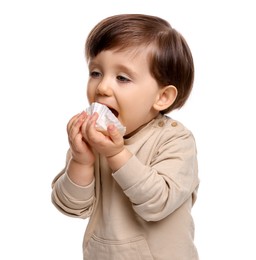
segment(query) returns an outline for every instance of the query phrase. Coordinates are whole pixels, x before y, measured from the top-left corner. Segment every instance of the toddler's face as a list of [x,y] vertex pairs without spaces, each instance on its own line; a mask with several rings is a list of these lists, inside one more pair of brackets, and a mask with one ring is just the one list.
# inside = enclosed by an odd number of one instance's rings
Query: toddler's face
[[108,106],[126,128],[126,135],[130,134],[152,119],[159,113],[153,106],[159,95],[160,89],[156,81],[150,73],[147,55],[147,51],[136,52],[107,50],[100,53],[93,59],[89,61],[89,78],[87,88],[87,94],[89,102],[98,102]]

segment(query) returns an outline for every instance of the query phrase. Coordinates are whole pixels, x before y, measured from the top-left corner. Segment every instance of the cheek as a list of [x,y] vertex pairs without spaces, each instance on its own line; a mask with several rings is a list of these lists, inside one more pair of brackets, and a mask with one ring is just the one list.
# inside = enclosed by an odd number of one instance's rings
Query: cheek
[[125,110],[124,108],[123,118],[122,118],[125,122],[127,124],[132,124],[130,125],[137,124],[138,118],[141,119],[141,114],[145,114],[144,110],[143,105],[139,105],[142,103],[137,101],[139,100],[134,100],[133,98],[133,102],[129,102],[129,104],[127,104]]
[[92,103],[94,99],[95,93],[95,92],[92,88],[92,87],[87,86],[87,98],[90,103]]

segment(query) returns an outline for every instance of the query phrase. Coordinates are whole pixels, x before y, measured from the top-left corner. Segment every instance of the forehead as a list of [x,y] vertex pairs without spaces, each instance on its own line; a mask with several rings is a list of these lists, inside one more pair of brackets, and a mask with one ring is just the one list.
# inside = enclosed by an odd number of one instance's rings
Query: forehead
[[108,53],[117,54],[116,56],[122,57],[120,56],[122,56],[126,59],[130,60],[131,61],[135,59],[143,59],[149,62],[149,57],[151,57],[152,53],[152,46],[148,46],[142,45],[141,46],[137,46],[121,47],[117,47],[109,49],[105,49],[101,51],[94,57],[90,57],[88,61],[89,62],[94,60],[102,53]]
[[105,63],[110,65],[112,62],[112,64],[116,63],[117,64],[136,65],[134,64],[147,65],[148,68],[148,61],[149,52],[142,48],[128,48],[130,49],[125,49],[119,50],[121,49],[116,49],[104,50],[97,54],[97,56],[88,60],[88,64],[90,65],[91,64],[105,62]]

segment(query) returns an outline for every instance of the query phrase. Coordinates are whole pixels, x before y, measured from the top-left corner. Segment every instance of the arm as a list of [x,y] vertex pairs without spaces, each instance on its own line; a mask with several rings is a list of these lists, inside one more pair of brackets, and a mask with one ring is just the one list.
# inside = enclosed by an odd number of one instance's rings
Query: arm
[[168,138],[168,133],[164,134],[160,146],[154,148],[155,150],[154,154],[150,161],[149,165],[141,158],[134,156],[121,168],[114,173],[113,176],[133,205],[134,211],[144,219],[148,221],[157,221],[163,219],[174,211],[184,203],[193,193],[198,185],[197,170],[196,148],[193,136],[187,131],[184,132],[171,138]]
[[59,209],[62,213],[74,217],[88,218],[91,214],[93,209],[93,204],[95,200],[94,191],[94,185],[95,185],[94,181],[89,185],[85,187],[76,185],[67,175],[65,169],[58,175],[58,179],[54,180],[52,184],[52,202],[58,210]]
[[88,121],[88,116],[84,112],[73,117],[69,122],[67,126],[68,138],[69,138],[70,148],[67,154],[66,165],[60,174],[57,175],[52,184],[53,191],[52,192],[52,201],[56,207],[64,213],[74,216],[86,217],[91,214],[94,200],[94,168],[95,156],[89,145],[84,141],[82,133],[82,127],[86,125]]

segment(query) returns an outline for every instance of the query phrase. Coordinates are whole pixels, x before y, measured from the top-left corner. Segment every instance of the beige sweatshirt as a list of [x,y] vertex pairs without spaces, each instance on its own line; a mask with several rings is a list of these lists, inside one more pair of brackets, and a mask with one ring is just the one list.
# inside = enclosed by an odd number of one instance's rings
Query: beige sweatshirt
[[173,260],[195,260],[199,259],[194,243],[194,225],[191,213],[191,209],[195,201],[199,182],[197,164],[197,155],[195,142],[192,133],[180,123],[166,116],[160,115],[132,137],[125,140],[126,147],[133,153],[133,157],[121,168],[113,173],[102,156],[98,156],[95,166],[95,179],[88,187],[81,187],[73,183],[67,175],[65,169],[53,180],[52,200],[55,206],[64,213],[70,216],[85,218],[90,217],[84,238],[83,248],[84,254],[84,260]]

